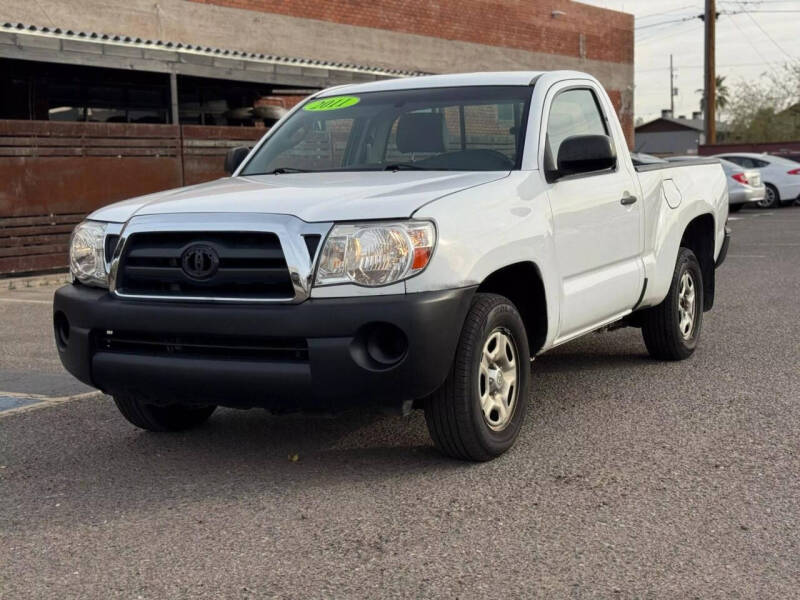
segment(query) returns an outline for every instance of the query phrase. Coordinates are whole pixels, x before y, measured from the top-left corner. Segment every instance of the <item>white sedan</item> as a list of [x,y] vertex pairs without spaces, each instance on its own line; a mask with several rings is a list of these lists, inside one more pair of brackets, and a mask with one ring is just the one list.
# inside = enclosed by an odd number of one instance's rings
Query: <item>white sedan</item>
[[766,186],[766,198],[757,204],[763,208],[773,208],[783,205],[791,204],[796,200],[800,200],[800,163],[781,157],[766,154],[748,153],[729,153],[715,155],[719,158],[727,160],[747,169],[758,169],[761,173],[762,180]]

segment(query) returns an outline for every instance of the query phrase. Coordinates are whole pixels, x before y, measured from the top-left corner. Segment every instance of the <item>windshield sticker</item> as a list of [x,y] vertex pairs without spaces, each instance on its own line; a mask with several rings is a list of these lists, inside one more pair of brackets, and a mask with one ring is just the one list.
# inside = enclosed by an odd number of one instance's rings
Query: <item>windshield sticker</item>
[[313,101],[304,106],[302,110],[311,111],[327,111],[341,109],[355,105],[360,101],[360,97],[348,96],[340,96],[338,97],[325,98],[319,100]]

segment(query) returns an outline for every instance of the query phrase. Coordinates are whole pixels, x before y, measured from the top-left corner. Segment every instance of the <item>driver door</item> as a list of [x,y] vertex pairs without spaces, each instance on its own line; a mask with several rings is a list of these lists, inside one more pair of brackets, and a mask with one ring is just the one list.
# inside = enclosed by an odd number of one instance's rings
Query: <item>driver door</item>
[[[555,251],[560,275],[562,299],[557,343],[609,322],[631,310],[641,294],[643,282],[642,248],[642,201],[637,201],[638,187],[633,169],[618,163],[611,169],[556,178],[551,182],[548,192],[553,218]],[[568,136],[595,134],[610,136],[615,149],[621,139],[621,131],[613,131],[605,111],[613,109],[601,103],[602,94],[588,82],[560,86],[549,94],[545,109],[547,116],[545,145],[543,155],[545,171],[554,171],[560,145]]]

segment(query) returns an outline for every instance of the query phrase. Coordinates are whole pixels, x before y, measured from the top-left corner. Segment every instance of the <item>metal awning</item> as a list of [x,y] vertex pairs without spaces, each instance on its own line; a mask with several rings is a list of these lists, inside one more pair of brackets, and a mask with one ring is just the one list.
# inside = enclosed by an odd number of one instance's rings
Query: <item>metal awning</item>
[[323,88],[335,85],[417,75],[422,73],[293,57],[276,56],[120,35],[67,30],[15,23],[4,23],[0,28],[0,57],[56,63],[157,72],[210,78],[311,88]]

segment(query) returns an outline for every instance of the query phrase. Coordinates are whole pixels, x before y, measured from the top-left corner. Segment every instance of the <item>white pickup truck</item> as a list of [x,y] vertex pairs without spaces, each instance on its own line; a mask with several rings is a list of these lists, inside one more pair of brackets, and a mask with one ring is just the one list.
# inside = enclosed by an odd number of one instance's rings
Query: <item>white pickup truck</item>
[[459,74],[373,82],[322,90],[296,107],[253,148],[233,149],[225,160],[232,177],[116,203],[95,211],[73,233],[69,254],[73,283],[58,290],[54,303],[54,330],[61,361],[77,378],[112,395],[120,411],[132,424],[156,432],[201,425],[218,406],[335,412],[343,408],[378,404],[404,411],[422,407],[435,445],[446,455],[476,461],[488,460],[511,448],[520,431],[529,400],[530,360],[547,350],[600,328],[625,325],[641,328],[648,351],[658,359],[675,360],[689,358],[698,343],[703,314],[714,305],[715,269],[724,259],[729,238],[726,179],[716,160],[634,166],[613,107],[601,84],[585,73],[560,71]]

